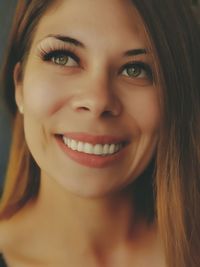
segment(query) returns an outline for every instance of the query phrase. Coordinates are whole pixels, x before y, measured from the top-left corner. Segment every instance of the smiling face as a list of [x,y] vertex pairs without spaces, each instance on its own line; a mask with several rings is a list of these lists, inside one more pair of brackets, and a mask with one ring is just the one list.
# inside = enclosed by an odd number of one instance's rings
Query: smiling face
[[68,0],[60,3],[49,10],[41,19],[35,34],[25,68],[23,81],[17,81],[18,66],[15,70],[16,98],[18,106],[23,106],[24,125],[26,140],[32,154],[41,169],[41,175],[55,180],[66,189],[77,194],[87,196],[102,196],[121,189],[133,182],[145,168],[155,152],[159,122],[159,113],[158,90],[153,82],[153,59],[148,50],[143,27],[131,1],[108,0]]

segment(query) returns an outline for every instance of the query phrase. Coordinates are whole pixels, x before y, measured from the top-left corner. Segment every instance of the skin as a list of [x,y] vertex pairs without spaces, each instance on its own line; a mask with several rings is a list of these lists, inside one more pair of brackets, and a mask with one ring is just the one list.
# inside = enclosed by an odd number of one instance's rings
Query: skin
[[[133,56],[124,56],[125,52],[134,49],[147,49],[147,43],[141,23],[131,1],[111,0],[84,0],[68,0],[56,5],[43,16],[37,29],[26,64],[24,78],[21,82],[18,78],[20,63],[16,65],[14,76],[16,88],[16,101],[19,108],[23,106],[24,125],[26,140],[30,150],[41,169],[41,186],[38,198],[35,202],[30,203],[1,228],[2,236],[1,245],[11,266],[89,266],[141,266],[164,266],[162,253],[157,232],[156,225],[149,226],[142,218],[136,218],[132,198],[132,183],[145,169],[155,152],[158,135],[160,108],[158,98],[158,89],[148,77],[144,71],[137,77],[128,77],[126,72],[121,71],[122,66],[133,61],[141,61],[148,64],[153,68],[153,59],[150,53]],[[104,167],[100,168],[84,166],[72,160],[63,152],[55,141],[54,135],[62,132],[82,132],[97,135],[110,135],[119,136],[128,139],[129,143],[125,149],[123,158]],[[41,59],[41,48],[54,47],[63,47],[63,43],[53,38],[46,37],[50,34],[58,34],[72,37],[83,43],[84,47],[69,46],[80,59],[79,63],[71,59],[66,66],[60,66],[51,61],[45,61]],[[38,236],[40,240],[38,245]]]
[[[117,74],[122,66],[134,60],[151,63],[151,55],[143,55],[135,57],[124,57],[123,54],[131,49],[146,48],[146,44],[141,26],[136,24],[132,17],[137,19],[133,6],[127,1],[126,5],[117,0],[117,7],[114,0],[108,4],[103,3],[92,4],[90,0],[83,7],[77,2],[68,1],[61,10],[60,6],[43,18],[35,36],[26,66],[24,80],[16,83],[16,100],[19,106],[23,106],[24,112],[24,123],[26,139],[31,152],[42,170],[42,176],[49,176],[53,178],[67,190],[82,196],[91,197],[101,197],[123,188],[132,182],[145,168],[154,152],[157,139],[157,133],[159,122],[158,90],[152,83],[145,78],[132,79],[123,75]],[[67,132],[82,132],[97,135],[112,135],[122,137],[130,142],[126,149],[125,157],[119,162],[114,163],[105,168],[89,168],[76,163],[61,153],[52,135]],[[53,33],[72,37],[82,42],[87,48],[73,48],[77,56],[81,59],[81,63],[77,66],[62,68],[56,65],[42,61],[39,55],[41,49],[58,46],[56,41],[45,37]],[[103,23],[98,9],[105,15]],[[93,13],[93,19],[88,17],[89,13]],[[117,17],[111,14],[117,11]],[[126,43],[120,41],[126,39]],[[62,42],[58,43],[62,47]]]

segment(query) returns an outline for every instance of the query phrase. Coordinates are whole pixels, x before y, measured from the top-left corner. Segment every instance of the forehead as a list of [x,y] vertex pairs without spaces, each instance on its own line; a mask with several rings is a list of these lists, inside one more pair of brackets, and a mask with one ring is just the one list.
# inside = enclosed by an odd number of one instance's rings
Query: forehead
[[37,28],[35,39],[39,40],[51,33],[60,34],[66,34],[78,39],[87,44],[87,42],[104,41],[115,43],[119,43],[125,45],[127,42],[130,46],[133,41],[135,46],[140,46],[145,43],[145,33],[143,24],[131,0],[62,0],[54,2],[54,4],[42,17]]

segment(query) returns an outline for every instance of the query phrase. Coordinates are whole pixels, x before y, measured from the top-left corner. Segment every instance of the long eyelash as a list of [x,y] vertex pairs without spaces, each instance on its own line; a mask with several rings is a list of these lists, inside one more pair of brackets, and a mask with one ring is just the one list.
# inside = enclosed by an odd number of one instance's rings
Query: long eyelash
[[49,52],[43,51],[42,59],[45,61],[50,61],[52,57],[58,56],[59,54],[63,54],[67,56],[70,56],[72,58],[78,63],[80,62],[80,60],[75,54],[68,50],[56,50]]
[[60,45],[56,47],[51,46],[45,47],[45,48],[41,46],[39,48],[39,54],[38,54],[40,58],[44,61],[50,61],[50,59],[54,56],[56,56],[60,54],[64,54],[73,58],[78,64],[80,61],[80,60],[78,56],[72,51],[73,49],[68,48],[67,49],[65,45]]

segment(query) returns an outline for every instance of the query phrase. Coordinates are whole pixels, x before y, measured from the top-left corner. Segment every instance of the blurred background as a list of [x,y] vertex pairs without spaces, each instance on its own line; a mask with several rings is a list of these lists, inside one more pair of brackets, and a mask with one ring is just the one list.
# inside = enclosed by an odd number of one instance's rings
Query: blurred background
[[[0,185],[2,184],[8,158],[8,152],[10,143],[11,135],[10,119],[9,118],[8,112],[7,112],[2,99],[2,91],[0,87]],[[0,0],[0,55],[0,68],[1,68],[7,44],[7,39],[9,34],[9,30],[17,0]],[[200,0],[190,0],[194,10],[195,15],[198,17],[200,23],[200,3],[199,5]]]
[[[2,90],[0,90],[0,185],[3,181],[3,179],[5,172],[6,166],[8,158],[8,152],[10,143],[11,135],[10,121],[8,113],[5,108],[3,102],[2,94]],[[16,4],[16,0],[0,0],[0,69],[2,66],[2,64],[4,56],[4,52],[6,48],[9,29],[11,24],[14,9]]]

